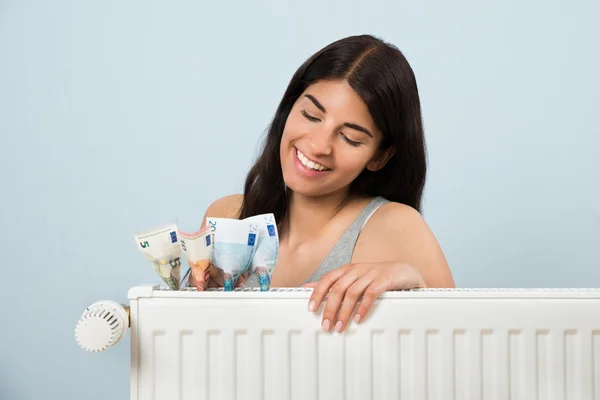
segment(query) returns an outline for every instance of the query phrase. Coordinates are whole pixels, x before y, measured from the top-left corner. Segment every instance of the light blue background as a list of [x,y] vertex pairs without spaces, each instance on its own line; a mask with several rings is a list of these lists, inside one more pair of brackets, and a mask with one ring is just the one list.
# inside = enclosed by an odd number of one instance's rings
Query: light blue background
[[256,153],[258,139],[267,126],[290,77],[303,60],[329,42],[350,34],[373,33],[399,46],[415,69],[421,95],[430,159],[424,215],[444,248],[459,287],[600,287],[600,178],[598,107],[600,103],[599,3],[595,1],[412,1],[302,1],[203,2],[195,1],[48,1],[0,0],[0,180],[2,186],[0,243],[5,281],[1,293],[4,308],[0,333],[0,399],[129,399],[129,335],[116,347],[99,354],[87,354],[74,343],[73,327],[86,306],[100,298],[126,302],[127,289],[139,283],[162,282],[133,244],[133,231],[176,220],[183,229],[197,229],[206,206],[215,198],[241,190],[244,177]]

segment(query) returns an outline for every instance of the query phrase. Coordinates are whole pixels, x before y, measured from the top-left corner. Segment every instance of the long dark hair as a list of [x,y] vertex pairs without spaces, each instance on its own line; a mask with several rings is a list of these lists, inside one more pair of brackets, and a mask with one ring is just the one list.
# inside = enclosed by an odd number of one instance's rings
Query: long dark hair
[[408,205],[420,212],[422,195],[426,178],[427,160],[418,90],[414,74],[407,60],[396,47],[370,35],[348,37],[331,43],[313,55],[302,64],[293,76],[276,111],[267,133],[262,152],[248,174],[245,184],[243,201],[240,218],[265,213],[274,213],[276,221],[282,221],[286,214],[288,204],[280,162],[280,143],[287,118],[295,102],[308,86],[321,80],[346,80],[367,106],[375,124],[383,136],[380,150],[395,145],[395,154],[380,171],[372,172],[365,169],[351,184],[350,193],[372,196],[382,196],[390,200]]

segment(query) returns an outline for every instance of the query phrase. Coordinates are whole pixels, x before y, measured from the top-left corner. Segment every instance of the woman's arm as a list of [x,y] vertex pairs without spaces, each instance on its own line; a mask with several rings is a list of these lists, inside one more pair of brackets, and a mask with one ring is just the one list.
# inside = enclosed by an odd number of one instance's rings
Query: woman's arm
[[353,319],[357,323],[363,320],[377,297],[386,291],[430,287],[454,287],[454,281],[445,257],[437,241],[420,214],[411,208],[397,203],[390,203],[381,207],[371,218],[360,234],[351,263],[324,275],[318,283],[309,286],[315,287],[309,303],[309,311],[317,310],[325,297],[329,295],[323,313],[322,324],[325,331],[333,329],[341,332],[347,327],[356,305],[360,302]]
[[392,261],[410,264],[416,268],[423,278],[427,287],[434,288],[454,288],[454,281],[448,264],[444,254],[437,240],[420,213],[411,207],[397,203],[388,203],[374,213],[360,234],[352,259],[352,263],[374,262],[387,262]]

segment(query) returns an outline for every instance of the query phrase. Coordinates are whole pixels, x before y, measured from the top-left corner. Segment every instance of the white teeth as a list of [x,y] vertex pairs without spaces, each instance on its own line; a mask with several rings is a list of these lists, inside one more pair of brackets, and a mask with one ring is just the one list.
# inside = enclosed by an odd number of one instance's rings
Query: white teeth
[[310,169],[321,171],[325,170],[327,168],[319,164],[307,159],[297,148],[297,156],[298,158],[304,166]]

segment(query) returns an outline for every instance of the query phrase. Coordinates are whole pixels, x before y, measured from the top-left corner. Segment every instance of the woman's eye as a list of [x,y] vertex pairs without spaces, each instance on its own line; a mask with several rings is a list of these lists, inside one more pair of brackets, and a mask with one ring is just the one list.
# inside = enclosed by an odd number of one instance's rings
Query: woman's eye
[[346,142],[355,147],[357,147],[361,145],[362,144],[361,142],[357,142],[350,139],[342,133],[342,135],[344,138]]
[[309,121],[314,122],[318,122],[321,120],[317,118],[308,114],[305,110],[302,110],[301,112],[303,116],[309,120]]
[[[306,112],[306,110],[301,110],[301,114],[307,119],[311,122],[319,122],[322,121],[318,118],[311,115]],[[350,139],[345,135],[342,132],[341,134],[346,142],[352,146],[357,147],[361,145],[363,143],[355,141],[354,141]]]

